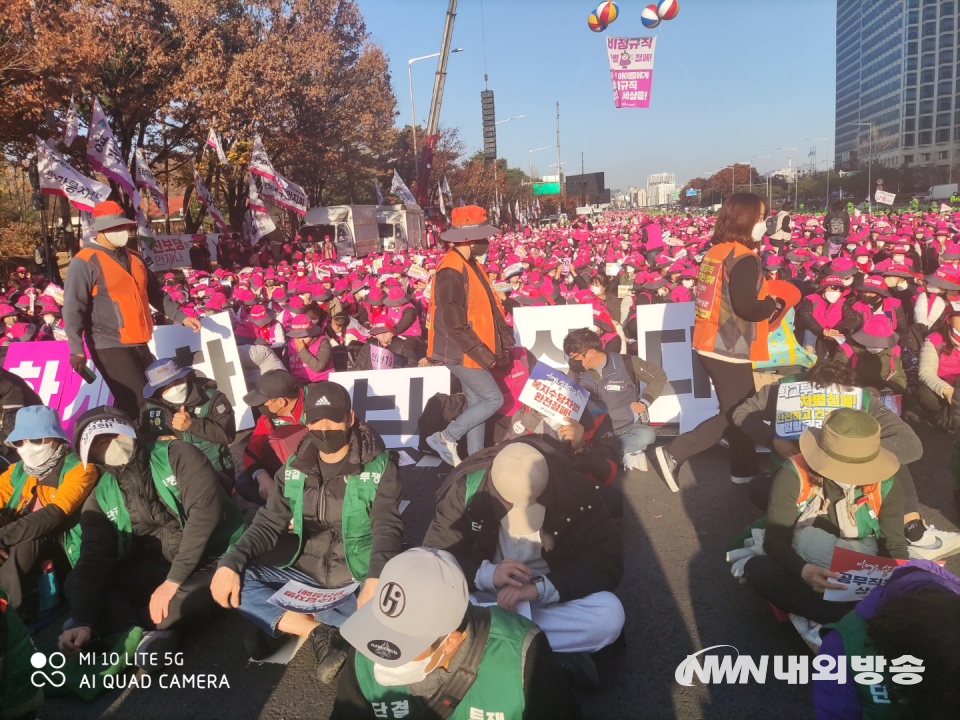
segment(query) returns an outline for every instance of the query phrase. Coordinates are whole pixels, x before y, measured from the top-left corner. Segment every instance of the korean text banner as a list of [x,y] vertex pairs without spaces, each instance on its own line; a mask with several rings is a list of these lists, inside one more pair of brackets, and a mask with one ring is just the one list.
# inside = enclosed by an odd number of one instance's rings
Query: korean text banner
[[610,65],[611,77],[616,108],[625,108],[630,107],[649,108],[656,37],[625,38],[607,37],[607,52]]

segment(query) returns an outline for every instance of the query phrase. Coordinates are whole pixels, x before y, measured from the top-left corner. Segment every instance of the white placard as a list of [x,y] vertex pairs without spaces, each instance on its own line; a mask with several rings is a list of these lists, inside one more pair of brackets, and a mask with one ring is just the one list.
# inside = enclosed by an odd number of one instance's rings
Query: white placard
[[428,270],[425,269],[420,266],[415,264],[410,266],[407,270],[407,275],[412,278],[418,281],[429,281],[431,276]]
[[533,369],[518,398],[524,404],[548,418],[563,423],[570,417],[579,422],[589,399],[589,392],[563,373],[539,361]]
[[896,197],[896,193],[888,192],[878,189],[877,189],[875,193],[875,201],[879,203],[892,206]]
[[[153,249],[143,243],[142,254],[145,264],[154,272],[191,267],[189,252],[193,244],[194,235],[184,234],[180,235],[167,235],[155,236]],[[205,234],[205,242],[213,260],[217,258],[217,250],[218,234]]]
[[295,613],[306,614],[311,614],[334,608],[346,602],[359,586],[357,581],[341,588],[331,589],[317,588],[291,579],[274,594],[267,601],[278,607]]
[[352,408],[357,418],[366,422],[378,431],[388,448],[410,447],[417,448],[420,441],[418,423],[427,402],[436,392],[450,394],[450,371],[444,367],[416,367],[387,370],[331,373],[328,380],[338,383],[347,389],[352,399]]
[[191,366],[199,376],[215,380],[219,389],[233,404],[237,431],[253,427],[254,423],[252,411],[243,401],[247,388],[229,316],[225,311],[208,317],[201,318],[201,331],[197,333],[182,325],[156,326],[149,347],[156,358],[173,358],[182,367]]
[[640,306],[637,307],[638,356],[664,368],[669,381],[661,395],[649,410],[650,422],[656,424],[680,422],[682,427],[687,427],[691,424],[684,422],[683,415],[688,413],[702,420],[716,414],[720,407],[710,380],[692,349],[692,335],[694,323],[694,302]]
[[530,350],[538,361],[557,369],[567,371],[567,361],[562,349],[564,339],[571,330],[587,328],[593,326],[593,311],[591,305],[561,305],[563,306],[520,307],[514,308],[514,330],[516,345]]
[[840,387],[816,388],[808,381],[781,383],[778,392],[775,420],[775,432],[777,438],[796,439],[809,427],[822,427],[823,421],[834,410],[842,408],[861,409],[862,403],[862,394],[860,390],[846,391]]
[[373,370],[382,370],[393,369],[395,365],[395,357],[393,352],[388,349],[381,346],[374,342],[369,345],[369,350],[371,358],[371,362]]
[[504,269],[502,274],[505,279],[512,277],[512,276],[522,274],[523,270],[523,264],[518,262],[513,264],[509,266]]

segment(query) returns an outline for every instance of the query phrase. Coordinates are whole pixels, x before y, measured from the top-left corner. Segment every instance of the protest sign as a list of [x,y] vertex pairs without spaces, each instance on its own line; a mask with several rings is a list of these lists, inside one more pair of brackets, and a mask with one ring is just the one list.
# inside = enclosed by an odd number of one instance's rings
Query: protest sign
[[796,439],[809,427],[822,427],[823,421],[832,411],[841,408],[862,409],[862,392],[858,389],[849,391],[837,386],[818,388],[805,381],[798,382],[781,382],[778,393],[775,422],[775,433],[778,438]]
[[332,589],[317,588],[291,579],[268,599],[268,602],[287,611],[303,614],[311,614],[335,608],[345,603],[360,585],[357,581],[340,588]]
[[607,262],[605,265],[605,275],[609,277],[613,277],[617,275],[620,271],[620,267],[619,263],[615,262]]
[[418,265],[411,265],[407,270],[407,274],[412,278],[418,281],[429,281],[431,277],[429,271]]
[[632,294],[632,287],[628,285],[619,285],[617,295],[619,299],[624,298]]
[[641,306],[637,307],[638,356],[663,368],[669,380],[661,395],[649,409],[650,423],[655,424],[680,423],[682,433],[718,412],[719,406],[710,381],[691,345],[694,321],[694,302]]
[[567,360],[562,350],[563,340],[570,331],[576,329],[588,328],[593,325],[593,313],[591,305],[565,305],[561,306],[521,307],[514,308],[514,333],[517,346],[529,349],[537,360],[557,369],[567,370]]
[[411,368],[396,368],[386,371],[336,372],[330,374],[329,380],[345,387],[351,395],[353,411],[358,419],[367,422],[380,434],[388,448],[410,447],[415,448],[419,446],[419,431],[418,422],[428,400],[437,392],[450,394],[450,372],[444,367],[415,367]]
[[541,362],[537,362],[519,396],[519,401],[550,419],[562,422],[567,418],[572,418],[579,422],[589,398],[590,393],[563,373],[548,366]]
[[64,301],[64,292],[63,288],[53,283],[49,283],[42,294],[51,297],[58,305],[62,306]]
[[893,205],[895,201],[896,193],[883,191],[878,188],[875,192],[875,199],[877,203],[888,205]]
[[217,244],[219,236],[215,234],[197,235],[181,234],[183,235],[161,235],[154,238],[153,248],[143,245],[142,254],[145,263],[153,272],[157,272],[191,267],[189,252],[193,244],[193,237],[203,237],[212,258],[216,258],[217,252]]
[[394,368],[395,360],[394,354],[389,350],[372,342],[369,346],[372,366],[374,370],[385,370]]
[[847,586],[842,590],[827,589],[824,593],[824,599],[828,601],[845,602],[856,602],[876,587],[885,585],[896,568],[907,561],[869,555],[838,547],[834,548],[829,571],[841,574],[839,578],[831,581]]
[[219,389],[233,405],[237,431],[252,427],[254,423],[252,410],[242,401],[247,389],[234,336],[229,313],[224,312],[200,319],[202,329],[197,333],[182,325],[156,326],[149,347],[156,358],[172,358],[182,367],[191,366],[198,376],[215,380]]
[[616,108],[634,107],[639,108],[649,108],[656,38],[655,37],[620,38],[616,37],[607,37],[607,52]]
[[502,274],[505,279],[509,278],[513,276],[522,274],[523,270],[522,263],[514,263],[504,269]]
[[513,286],[508,282],[499,282],[492,284],[493,289],[497,292],[509,292],[513,290]]

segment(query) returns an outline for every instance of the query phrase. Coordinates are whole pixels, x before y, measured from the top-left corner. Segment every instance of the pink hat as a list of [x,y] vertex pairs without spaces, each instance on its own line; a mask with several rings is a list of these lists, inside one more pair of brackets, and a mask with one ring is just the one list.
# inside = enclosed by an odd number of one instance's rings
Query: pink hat
[[829,275],[822,279],[819,284],[818,289],[822,289],[830,287],[845,288],[843,279],[835,275]]
[[395,333],[396,329],[394,323],[388,318],[381,316],[375,324],[369,329],[369,334],[374,335],[388,332]]
[[370,305],[375,306],[383,306],[386,295],[383,289],[375,286],[370,291],[365,301]]
[[406,294],[400,285],[389,285],[384,303],[387,307],[399,307],[410,302],[410,298]]
[[29,342],[37,332],[37,327],[31,323],[19,322],[14,324],[8,329],[7,334],[14,340],[25,342]]
[[298,314],[293,316],[288,322],[286,332],[286,336],[292,338],[316,337],[322,332],[321,328],[313,322],[311,318],[304,314]]
[[883,277],[876,275],[872,275],[865,278],[856,288],[857,291],[864,292],[873,292],[877,294],[889,297],[889,290]]
[[259,327],[264,327],[275,320],[275,314],[264,306],[265,305],[257,304],[252,307],[249,317],[249,320]]
[[858,343],[868,348],[892,348],[897,344],[899,336],[894,330],[890,320],[886,315],[876,314],[867,318],[860,330],[853,333],[851,337]]

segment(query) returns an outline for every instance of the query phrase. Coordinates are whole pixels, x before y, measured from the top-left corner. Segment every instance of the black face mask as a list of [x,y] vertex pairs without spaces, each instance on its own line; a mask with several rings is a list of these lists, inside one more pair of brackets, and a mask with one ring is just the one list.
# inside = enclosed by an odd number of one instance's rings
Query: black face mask
[[490,244],[488,240],[480,240],[471,244],[471,255],[475,258],[484,255],[488,252]]
[[582,360],[570,358],[568,360],[568,366],[570,371],[576,373],[582,373],[586,370],[583,365]]
[[320,452],[327,454],[333,454],[339,451],[348,443],[349,437],[349,429],[345,430],[338,429],[336,430],[310,430],[309,433],[312,437]]

